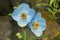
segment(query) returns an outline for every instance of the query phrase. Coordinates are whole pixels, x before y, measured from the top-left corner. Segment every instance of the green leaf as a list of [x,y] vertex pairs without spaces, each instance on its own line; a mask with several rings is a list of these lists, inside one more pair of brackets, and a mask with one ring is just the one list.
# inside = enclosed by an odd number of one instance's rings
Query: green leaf
[[53,15],[48,16],[52,19],[54,19],[54,20],[58,18],[54,15]]
[[37,7],[41,6],[41,4],[36,4],[36,8]]
[[34,37],[30,37],[29,40],[35,40],[35,38]]
[[53,4],[54,8],[58,8],[59,7],[57,2],[56,0]]
[[50,34],[44,34],[40,37],[43,38],[44,38],[48,36]]
[[18,39],[22,39],[23,38],[21,34],[20,33],[19,31],[17,34],[16,32],[16,37],[17,35]]
[[27,37],[26,32],[24,29],[22,33],[23,36],[23,40],[26,40],[26,35]]
[[48,4],[43,3],[41,4],[36,4],[36,7],[45,6],[51,6]]
[[10,16],[12,16],[12,13],[7,14]]
[[18,7],[14,6],[13,9],[16,9]]
[[53,13],[53,10],[51,8],[47,8],[47,10],[51,13]]
[[9,38],[5,39],[8,40],[12,40]]
[[52,13],[51,14],[51,15],[55,15],[57,11],[53,9],[53,11],[51,8],[47,8],[48,12]]
[[60,13],[60,9],[58,9],[59,14]]
[[50,7],[52,5],[54,1],[57,1],[55,0],[50,0]]

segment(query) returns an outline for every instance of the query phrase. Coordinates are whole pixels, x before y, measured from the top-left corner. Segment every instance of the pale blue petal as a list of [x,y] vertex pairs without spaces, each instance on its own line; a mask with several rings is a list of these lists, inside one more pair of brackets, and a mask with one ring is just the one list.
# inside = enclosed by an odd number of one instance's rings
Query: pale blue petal
[[30,8],[28,4],[24,3],[23,3],[17,7],[18,8],[14,10],[12,14],[12,18],[17,21],[19,21],[19,18],[21,17],[19,17],[23,11],[24,12],[29,13],[30,12]]
[[30,12],[29,13],[25,13],[27,14],[27,18],[24,20],[20,18],[18,22],[18,25],[22,27],[26,26],[33,18],[35,14],[35,10],[34,9],[30,9]]
[[46,20],[42,18],[41,21],[40,29],[43,31],[46,29]]
[[33,24],[34,22],[32,20],[29,24],[29,28],[31,29],[32,32],[34,29]]
[[30,9],[30,11],[28,15],[31,16],[27,19],[31,21],[34,17],[35,15],[35,10],[34,9]]
[[33,33],[38,37],[39,37],[44,33],[42,31],[34,30]]
[[27,9],[28,11],[30,9],[29,5],[25,3],[21,3],[23,4],[19,5],[18,9],[25,10]]
[[17,22],[20,27],[24,27],[28,24],[27,23],[26,21],[23,22],[19,21],[21,22]]
[[38,12],[35,17],[35,19],[40,18],[42,16],[40,12]]

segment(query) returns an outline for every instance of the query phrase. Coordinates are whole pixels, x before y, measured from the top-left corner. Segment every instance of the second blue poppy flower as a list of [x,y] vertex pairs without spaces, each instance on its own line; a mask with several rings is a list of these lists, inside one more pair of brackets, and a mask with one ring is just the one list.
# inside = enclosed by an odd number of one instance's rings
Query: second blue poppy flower
[[45,19],[41,17],[41,13],[37,13],[33,20],[30,22],[29,26],[32,32],[38,37],[40,37],[43,33],[43,32],[46,28],[46,20]]

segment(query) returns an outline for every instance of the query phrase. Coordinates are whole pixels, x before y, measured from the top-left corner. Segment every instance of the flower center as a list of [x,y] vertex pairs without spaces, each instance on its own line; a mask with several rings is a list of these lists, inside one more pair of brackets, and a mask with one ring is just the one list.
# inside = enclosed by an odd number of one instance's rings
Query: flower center
[[27,17],[26,13],[22,13],[21,17],[22,19],[26,19]]
[[38,22],[34,22],[33,25],[33,26],[36,30],[39,26],[39,23]]

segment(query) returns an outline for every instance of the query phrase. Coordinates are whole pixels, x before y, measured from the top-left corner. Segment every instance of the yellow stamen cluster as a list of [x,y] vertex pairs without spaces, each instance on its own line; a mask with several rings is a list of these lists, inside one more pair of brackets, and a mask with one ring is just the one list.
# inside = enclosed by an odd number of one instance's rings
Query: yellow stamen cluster
[[33,26],[36,30],[39,26],[39,23],[38,22],[34,22],[33,25]]
[[27,17],[26,13],[22,13],[21,17],[22,19],[26,19]]

